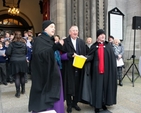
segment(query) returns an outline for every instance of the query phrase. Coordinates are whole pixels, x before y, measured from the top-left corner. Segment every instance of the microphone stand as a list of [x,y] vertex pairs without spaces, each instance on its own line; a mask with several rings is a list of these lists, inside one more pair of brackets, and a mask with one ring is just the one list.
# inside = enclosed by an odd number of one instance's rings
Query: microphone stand
[[[127,76],[132,83],[134,88],[134,83],[138,78],[139,76],[140,78],[140,74],[138,69],[135,63],[135,56],[136,58],[135,53],[135,39],[136,35],[136,31],[134,28],[134,40],[133,51],[133,55],[130,57],[131,58],[126,60],[131,60],[132,57],[133,62],[132,63],[124,75],[122,79],[123,80],[126,75],[127,75]],[[131,79],[128,75],[128,73],[131,68],[132,66],[132,77]],[[138,74],[138,75],[135,79],[134,74],[134,70],[135,68]]]

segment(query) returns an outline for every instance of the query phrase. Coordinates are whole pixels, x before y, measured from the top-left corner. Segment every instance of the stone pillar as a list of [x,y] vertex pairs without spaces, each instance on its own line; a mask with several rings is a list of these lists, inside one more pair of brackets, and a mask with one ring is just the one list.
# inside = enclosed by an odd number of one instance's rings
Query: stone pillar
[[83,18],[84,20],[83,28],[84,30],[84,38],[85,40],[87,36],[88,38],[91,34],[91,29],[90,31],[91,27],[91,24],[90,26],[91,20],[91,9],[90,11],[91,7],[89,6],[91,6],[90,2],[91,4],[91,0],[84,0],[84,2],[82,3],[84,3],[83,7],[84,11],[83,10],[84,14]]
[[77,1],[79,2],[78,5],[79,3],[78,12],[79,19],[78,17],[79,22],[78,20],[79,33],[79,37],[81,38],[85,38],[84,35],[84,30],[83,26],[84,22],[84,13],[82,13],[83,11],[83,5],[84,5],[82,1],[82,0]]
[[65,8],[65,1],[67,0],[57,0],[57,34],[58,34],[62,37],[66,36],[65,32],[66,28],[66,21]]
[[71,6],[72,16],[71,14],[72,25],[77,25],[78,27],[78,17],[79,19],[78,14],[78,7],[79,3],[78,5],[78,0],[71,0],[72,2],[72,8]]
[[65,7],[66,3],[66,0],[50,0],[50,3],[52,7],[51,8],[51,20],[53,20],[56,24],[56,34],[57,34],[61,37],[67,36],[66,35],[66,31],[65,33],[66,29],[66,12],[64,11],[66,11]]
[[96,21],[97,25],[97,29],[104,29],[104,0],[96,0],[96,11],[97,13],[96,17],[97,15],[96,19],[97,17],[97,23]]
[[95,0],[91,0],[91,36],[93,40],[94,43],[96,40],[96,1]]
[[108,33],[108,26],[109,28],[108,23],[108,0],[105,0],[104,3],[104,27],[106,35],[106,39],[108,42],[108,36],[109,38]]
[[[91,36],[91,32],[94,32],[91,29],[91,25],[92,27],[93,23],[91,23],[91,18],[93,15],[91,12],[91,8],[93,8],[93,5],[92,7],[91,2],[95,2],[92,0],[66,0],[66,22],[67,30],[69,30],[70,26],[73,25],[77,25],[79,29],[79,37],[85,40],[87,38],[85,37]],[[95,14],[94,17],[95,19]],[[95,27],[95,24],[94,25]]]
[[66,34],[68,37],[69,28],[71,27],[72,23],[71,19],[72,17],[71,11],[72,13],[71,6],[72,8],[71,0],[66,0]]

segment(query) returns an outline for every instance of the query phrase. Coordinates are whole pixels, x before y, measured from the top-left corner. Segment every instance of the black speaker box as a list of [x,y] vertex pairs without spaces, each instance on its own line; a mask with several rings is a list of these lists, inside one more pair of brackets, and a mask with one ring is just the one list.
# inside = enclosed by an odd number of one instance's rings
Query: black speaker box
[[134,16],[132,22],[132,29],[141,29],[141,17],[139,16]]

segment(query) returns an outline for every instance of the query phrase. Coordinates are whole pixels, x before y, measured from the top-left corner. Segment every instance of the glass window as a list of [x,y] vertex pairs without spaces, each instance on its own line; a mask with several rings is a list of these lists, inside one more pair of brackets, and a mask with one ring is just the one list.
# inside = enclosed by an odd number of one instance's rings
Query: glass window
[[5,19],[1,21],[0,20],[0,24],[7,25],[15,25],[22,26],[23,24],[17,20],[16,19],[8,18],[10,19]]

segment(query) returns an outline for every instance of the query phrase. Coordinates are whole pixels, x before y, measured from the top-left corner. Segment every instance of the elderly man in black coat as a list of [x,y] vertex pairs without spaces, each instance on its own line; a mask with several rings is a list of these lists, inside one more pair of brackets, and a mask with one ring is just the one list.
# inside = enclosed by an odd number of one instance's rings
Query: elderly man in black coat
[[67,105],[67,112],[70,113],[72,112],[72,107],[79,111],[81,110],[79,106],[76,104],[81,100],[81,96],[82,90],[81,92],[83,77],[83,69],[79,69],[73,66],[73,62],[74,56],[73,58],[74,53],[78,54],[79,55],[86,55],[86,48],[85,43],[82,39],[78,37],[78,27],[76,26],[71,26],[69,30],[69,35],[65,40],[64,38],[64,42],[63,49],[65,53],[67,53],[68,60],[64,61],[63,64],[63,74],[62,72],[64,79],[64,87]]

